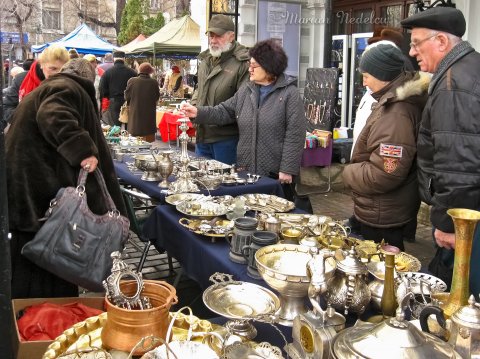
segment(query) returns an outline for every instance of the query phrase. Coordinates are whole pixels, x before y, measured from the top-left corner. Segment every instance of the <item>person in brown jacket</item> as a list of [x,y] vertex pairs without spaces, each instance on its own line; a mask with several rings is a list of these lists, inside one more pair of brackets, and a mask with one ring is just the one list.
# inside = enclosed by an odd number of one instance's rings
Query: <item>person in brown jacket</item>
[[390,244],[404,250],[402,235],[405,225],[417,215],[420,203],[416,167],[416,142],[422,111],[426,102],[430,76],[427,74],[404,71],[404,60],[402,52],[394,45],[382,44],[365,50],[360,62],[360,70],[363,74],[363,84],[372,90],[372,95],[378,102],[373,105],[372,112],[360,134],[353,152],[351,162],[344,170],[343,179],[346,187],[352,190],[355,217],[361,224],[360,232],[364,239],[379,242],[383,239]]
[[129,107],[129,118],[127,127],[130,134],[134,136],[145,136],[146,141],[151,142],[155,140],[154,135],[156,131],[156,105],[160,95],[158,81],[149,76],[155,71],[149,63],[142,63],[139,67],[139,75],[128,80],[125,92],[125,99]]

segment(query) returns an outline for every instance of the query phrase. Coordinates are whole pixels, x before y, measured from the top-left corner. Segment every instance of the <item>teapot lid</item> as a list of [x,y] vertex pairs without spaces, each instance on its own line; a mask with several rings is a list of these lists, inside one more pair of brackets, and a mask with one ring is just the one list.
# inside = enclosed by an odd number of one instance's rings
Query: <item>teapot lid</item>
[[332,350],[335,358],[363,358],[376,359],[385,358],[387,352],[390,359],[414,357],[420,359],[434,358],[438,359],[449,358],[461,358],[449,344],[430,334],[422,332],[411,323],[404,319],[404,312],[399,307],[396,318],[390,318],[378,324],[367,323],[355,326],[344,330],[338,334],[333,343]]
[[355,250],[353,246],[348,252],[347,256],[343,259],[337,262],[337,269],[345,273],[353,275],[362,274],[366,274],[368,271],[366,265],[357,258]]
[[475,300],[474,296],[472,294],[468,300],[468,305],[462,307],[452,315],[451,320],[461,326],[466,327],[473,329],[480,329],[480,311],[479,304]]

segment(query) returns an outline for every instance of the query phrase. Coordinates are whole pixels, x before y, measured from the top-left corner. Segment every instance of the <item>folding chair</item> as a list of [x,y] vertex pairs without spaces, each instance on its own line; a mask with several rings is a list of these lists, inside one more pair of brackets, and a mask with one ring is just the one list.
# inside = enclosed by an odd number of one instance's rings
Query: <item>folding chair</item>
[[[152,244],[150,240],[144,236],[142,228],[145,221],[156,206],[151,197],[141,192],[135,191],[121,186],[122,195],[125,203],[130,224],[130,230],[135,233],[140,240],[145,243],[145,246],[139,263],[137,268],[138,272],[142,272],[149,249]],[[170,274],[174,273],[172,260],[171,256],[167,254],[168,263]]]

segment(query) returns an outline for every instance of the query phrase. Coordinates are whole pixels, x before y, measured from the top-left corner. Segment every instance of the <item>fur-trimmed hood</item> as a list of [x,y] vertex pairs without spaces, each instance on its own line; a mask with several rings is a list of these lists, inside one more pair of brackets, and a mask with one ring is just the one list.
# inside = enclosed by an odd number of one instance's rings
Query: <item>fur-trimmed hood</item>
[[396,89],[396,98],[401,101],[409,97],[421,95],[425,93],[428,89],[432,76],[432,74],[425,72],[417,72],[412,79],[407,81],[401,86]]

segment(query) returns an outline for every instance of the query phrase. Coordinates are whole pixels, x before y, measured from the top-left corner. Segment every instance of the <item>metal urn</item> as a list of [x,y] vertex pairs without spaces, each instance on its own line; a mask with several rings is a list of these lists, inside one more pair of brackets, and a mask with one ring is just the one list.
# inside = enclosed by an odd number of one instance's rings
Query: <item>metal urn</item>
[[164,188],[168,188],[169,185],[168,178],[172,173],[174,168],[174,166],[170,156],[173,152],[174,151],[164,151],[159,153],[161,157],[159,161],[158,162],[158,173],[162,176],[163,180],[160,182],[158,186]]

